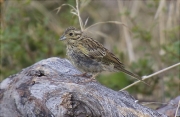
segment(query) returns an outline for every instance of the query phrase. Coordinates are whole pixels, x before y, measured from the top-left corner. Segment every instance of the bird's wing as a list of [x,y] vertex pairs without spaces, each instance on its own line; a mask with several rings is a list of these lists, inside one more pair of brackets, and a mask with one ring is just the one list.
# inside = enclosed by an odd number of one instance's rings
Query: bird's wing
[[133,77],[138,79],[148,85],[148,84],[141,79],[142,78],[137,75],[132,73],[125,69],[123,63],[112,53],[107,49],[103,47],[103,45],[94,40],[90,38],[85,38],[84,40],[84,38],[76,45],[79,50],[84,54],[90,58],[93,59],[100,60],[103,64],[108,65],[109,65],[109,66],[113,64],[115,68]]
[[82,39],[77,46],[82,53],[89,57],[93,59],[101,59],[103,63],[107,64],[107,65],[111,64],[115,64],[123,68],[124,66],[122,62],[112,53],[107,49],[103,47],[103,45],[96,41],[90,38],[84,38],[86,39]]

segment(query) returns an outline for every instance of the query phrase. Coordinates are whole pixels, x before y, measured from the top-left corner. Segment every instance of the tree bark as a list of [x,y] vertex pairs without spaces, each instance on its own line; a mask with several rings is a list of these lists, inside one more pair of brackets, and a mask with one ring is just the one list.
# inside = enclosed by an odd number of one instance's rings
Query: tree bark
[[157,112],[157,111],[141,105],[137,103],[135,99],[126,92],[115,91],[104,86],[95,81],[89,81],[89,78],[83,77],[75,76],[75,74],[81,74],[81,72],[75,69],[68,60],[54,57],[44,60],[40,61],[29,67],[24,69],[20,72],[5,79],[0,85],[0,116],[3,117],[66,117],[166,117],[166,116]]
[[177,106],[180,106],[180,96],[177,96],[177,97],[171,100],[165,105],[163,105],[163,106],[158,108],[157,111],[161,113],[163,113],[169,117],[180,117],[180,107]]

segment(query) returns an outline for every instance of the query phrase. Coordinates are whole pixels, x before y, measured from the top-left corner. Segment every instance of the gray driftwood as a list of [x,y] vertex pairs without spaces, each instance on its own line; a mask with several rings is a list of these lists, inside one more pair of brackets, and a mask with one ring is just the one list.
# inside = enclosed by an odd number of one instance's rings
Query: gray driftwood
[[78,77],[72,76],[76,74],[80,74],[80,72],[74,68],[68,60],[54,57],[39,62],[29,67],[24,69],[20,72],[5,79],[0,85],[0,116],[5,117],[165,117],[165,115],[161,114],[156,111],[136,103],[135,99],[126,92],[120,92],[112,90],[103,86],[97,82],[93,81],[91,82],[87,82],[88,78],[82,77]]
[[180,96],[177,96],[177,97],[171,100],[165,105],[164,105],[161,107],[157,109],[157,111],[163,113],[169,117],[176,117],[174,116],[179,117],[180,117],[180,107],[178,107],[178,103],[180,106]]

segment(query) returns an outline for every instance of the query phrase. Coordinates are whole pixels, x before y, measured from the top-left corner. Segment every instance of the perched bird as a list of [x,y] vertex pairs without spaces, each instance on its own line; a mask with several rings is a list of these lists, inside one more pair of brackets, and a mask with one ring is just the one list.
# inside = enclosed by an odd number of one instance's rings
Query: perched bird
[[60,40],[62,40],[66,41],[67,49],[67,53],[66,53],[69,58],[69,59],[73,64],[73,65],[81,71],[85,73],[81,75],[85,75],[87,73],[94,75],[92,78],[95,78],[96,73],[97,74],[103,71],[105,71],[116,72],[121,71],[139,80],[140,80],[146,84],[138,75],[134,74],[129,71],[125,69],[123,63],[112,53],[101,44],[90,37],[84,35],[83,32],[73,27],[68,27],[70,28],[67,28],[63,35],[60,38]]

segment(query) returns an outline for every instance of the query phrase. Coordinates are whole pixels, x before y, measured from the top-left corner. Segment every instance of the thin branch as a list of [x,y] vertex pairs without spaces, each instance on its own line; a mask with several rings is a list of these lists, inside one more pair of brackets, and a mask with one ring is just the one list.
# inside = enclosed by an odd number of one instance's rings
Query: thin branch
[[136,0],[138,1],[133,1],[132,7],[131,10],[130,17],[133,18],[136,16],[138,16],[138,13],[141,8],[142,1],[140,0]]
[[[166,68],[159,71],[147,76],[143,76],[142,79],[143,80],[145,80],[154,76],[161,73],[173,68],[180,65],[180,62],[178,63]],[[120,91],[125,90],[134,85],[142,81],[137,81],[135,82],[120,90]]]
[[86,28],[85,30],[89,30],[88,29],[100,24],[112,23],[113,24],[119,24],[124,26],[128,28],[124,23],[117,21],[106,21],[104,22],[99,22],[92,25]]
[[80,16],[79,7],[79,2],[80,1],[76,0],[76,8],[73,6],[69,4],[63,4],[59,7],[54,10],[57,10],[57,13],[60,11],[63,6],[68,6],[72,8],[71,14],[72,12],[72,14],[77,16],[78,17],[81,29],[83,32],[83,24],[82,20]]
[[84,28],[85,28],[89,19],[89,17],[88,17],[85,22],[84,24]]
[[179,100],[178,106],[176,110],[176,112],[174,117],[177,117],[178,110],[180,106],[180,102]]
[[59,13],[59,12],[63,6],[68,6],[72,8],[73,10],[77,12],[77,10],[75,9],[76,8],[69,4],[62,4],[61,6],[55,9],[56,10],[58,11],[55,13]]
[[165,4],[165,0],[161,0],[158,7],[157,11],[154,17],[155,20],[159,15],[159,14],[163,8],[164,4]]
[[81,29],[82,32],[83,30],[83,25],[82,20],[80,16],[79,9],[79,4],[78,0],[76,0],[76,9],[79,21]]
[[177,1],[175,4],[176,4],[176,11],[175,15],[176,17],[176,21],[179,22],[180,12],[180,1],[178,0]]
[[[132,40],[131,36],[128,32],[126,28],[123,27],[123,30],[126,44],[129,58],[130,63],[134,61],[135,61],[135,56],[133,48]],[[119,0],[117,0],[118,3],[119,13],[124,13],[125,12],[127,8],[123,6],[123,2]],[[127,22],[128,19],[126,15],[121,15],[121,17],[120,17],[122,22],[128,25],[128,20]]]
[[173,26],[173,19],[176,19],[172,16],[175,14],[174,7],[174,3],[172,2],[170,2],[168,14],[166,28],[167,30],[172,28]]
[[168,103],[155,102],[142,102],[144,103],[140,103],[145,106],[145,105],[156,104],[163,105]]

